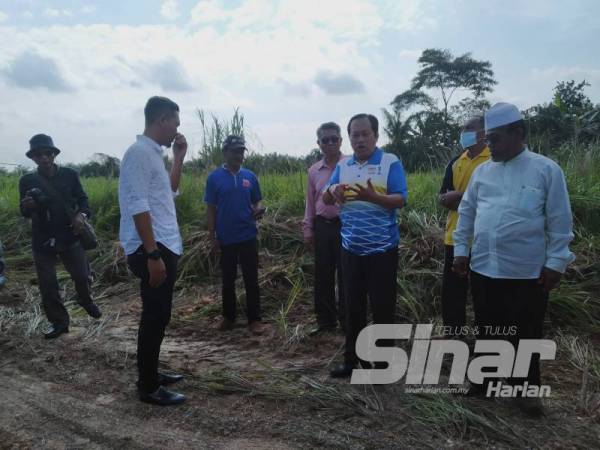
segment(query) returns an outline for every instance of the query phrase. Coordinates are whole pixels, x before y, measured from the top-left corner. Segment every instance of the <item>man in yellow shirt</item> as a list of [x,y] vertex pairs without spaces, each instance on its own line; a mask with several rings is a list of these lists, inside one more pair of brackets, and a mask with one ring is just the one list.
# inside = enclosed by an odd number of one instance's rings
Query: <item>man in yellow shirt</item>
[[466,122],[461,132],[460,139],[461,146],[464,150],[462,154],[452,159],[447,166],[440,191],[439,198],[440,204],[449,210],[446,225],[444,242],[445,246],[444,268],[442,286],[442,315],[445,335],[461,335],[460,330],[466,323],[466,303],[468,288],[468,279],[459,277],[452,269],[454,250],[454,245],[452,234],[458,222],[458,214],[457,210],[463,194],[466,190],[473,171],[481,164],[489,160],[490,152],[485,143],[484,118],[480,115],[473,118]]

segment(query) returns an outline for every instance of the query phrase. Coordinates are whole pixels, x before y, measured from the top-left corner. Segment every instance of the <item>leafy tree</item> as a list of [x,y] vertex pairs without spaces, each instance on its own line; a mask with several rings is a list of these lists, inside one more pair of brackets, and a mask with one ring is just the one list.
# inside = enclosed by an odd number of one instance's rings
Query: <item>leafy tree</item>
[[103,153],[95,153],[91,158],[89,162],[77,165],[71,165],[71,167],[78,171],[82,177],[101,177],[114,178],[119,176],[120,168],[120,159]]
[[539,151],[547,151],[567,141],[584,142],[600,138],[600,106],[595,107],[584,91],[589,84],[585,80],[578,83],[573,80],[558,82],[554,89],[554,94],[551,102],[534,106],[525,111],[530,133],[529,143]]
[[[383,110],[384,120],[384,130],[392,142],[385,148],[401,157],[407,170],[425,170],[445,164],[457,145],[456,139],[462,123],[490,106],[484,94],[491,92],[496,83],[490,62],[475,60],[469,52],[455,58],[449,50],[433,49],[425,49],[418,61],[420,69],[412,81],[411,88],[396,96],[391,103],[392,111]],[[457,91],[465,91],[469,94],[456,102]],[[435,92],[438,102],[432,96]],[[442,106],[437,106],[440,99]]]
[[475,99],[482,99],[485,94],[492,91],[496,81],[489,61],[480,61],[472,58],[470,52],[455,58],[449,50],[441,49],[425,49],[418,61],[421,68],[411,83],[413,90],[431,89],[439,92],[443,104],[441,109],[444,124],[446,129],[444,133],[444,145],[450,145],[450,124],[451,120],[450,107],[452,98],[457,90],[461,89],[469,91]]
[[318,148],[313,148],[310,152],[304,159],[304,163],[306,168],[310,167],[318,161],[322,159],[322,154],[320,149]]
[[554,95],[553,104],[564,114],[581,114],[586,112],[593,108],[593,105],[591,101],[584,92],[585,87],[591,86],[588,82],[584,80],[576,84],[575,80],[571,80],[567,82],[563,81],[558,82],[554,90]]

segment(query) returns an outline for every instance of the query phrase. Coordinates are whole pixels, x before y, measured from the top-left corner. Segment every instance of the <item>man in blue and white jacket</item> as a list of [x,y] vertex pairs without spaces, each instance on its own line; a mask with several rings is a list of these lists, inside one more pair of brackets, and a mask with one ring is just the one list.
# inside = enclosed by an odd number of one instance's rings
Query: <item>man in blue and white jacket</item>
[[355,350],[356,340],[361,330],[367,325],[367,296],[370,300],[374,324],[394,324],[396,305],[396,276],[397,272],[399,235],[396,212],[405,205],[408,193],[403,166],[395,155],[384,152],[376,146],[378,135],[378,122],[375,116],[367,114],[358,114],[351,118],[348,125],[348,131],[354,155],[339,162],[324,192],[323,199],[326,204],[341,204],[342,268],[346,301],[346,342],[344,363],[331,370],[331,377],[349,378],[359,362]]

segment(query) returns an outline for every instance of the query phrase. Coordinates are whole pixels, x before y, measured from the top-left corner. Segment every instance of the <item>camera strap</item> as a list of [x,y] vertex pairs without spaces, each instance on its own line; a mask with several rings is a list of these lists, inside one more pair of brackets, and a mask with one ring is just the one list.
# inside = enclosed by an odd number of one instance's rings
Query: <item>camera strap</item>
[[67,203],[63,196],[48,180],[36,173],[35,176],[49,196],[60,204],[64,209],[66,213],[70,220],[73,220],[77,212],[71,207]]

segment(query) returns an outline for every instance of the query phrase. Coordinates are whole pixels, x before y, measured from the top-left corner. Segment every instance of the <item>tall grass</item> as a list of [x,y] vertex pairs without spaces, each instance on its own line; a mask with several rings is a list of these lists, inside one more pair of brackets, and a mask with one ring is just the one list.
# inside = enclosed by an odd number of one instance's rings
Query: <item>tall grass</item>
[[[571,246],[578,257],[566,277],[566,282],[551,296],[556,300],[550,303],[549,316],[557,326],[575,326],[584,329],[600,329],[600,279],[597,274],[600,266],[600,145],[581,148],[563,146],[557,150],[555,157],[565,171],[575,218],[575,240]],[[264,202],[269,210],[260,225],[260,243],[263,250],[261,286],[265,295],[265,306],[285,329],[290,309],[301,299],[308,302],[313,281],[312,257],[302,249],[301,222],[304,210],[306,172],[264,174],[259,176]],[[401,255],[398,274],[399,314],[404,320],[421,321],[434,320],[439,314],[439,302],[443,261],[443,228],[446,212],[438,205],[437,198],[442,171],[408,174],[409,197],[407,206],[399,213],[401,237]],[[215,255],[211,255],[206,236],[206,213],[203,199],[206,175],[187,173],[183,176],[176,204],[186,250],[181,262],[181,280],[188,282],[214,281],[217,268]],[[116,179],[84,178],[82,182],[89,197],[95,225],[102,239],[102,246],[92,254],[94,270],[106,281],[125,278],[127,274],[118,243],[119,212]],[[8,251],[9,265],[31,265],[28,253],[29,223],[20,217],[18,206],[18,176],[3,174],[0,178],[0,215],[0,237]],[[292,293],[295,301],[286,303]]]

